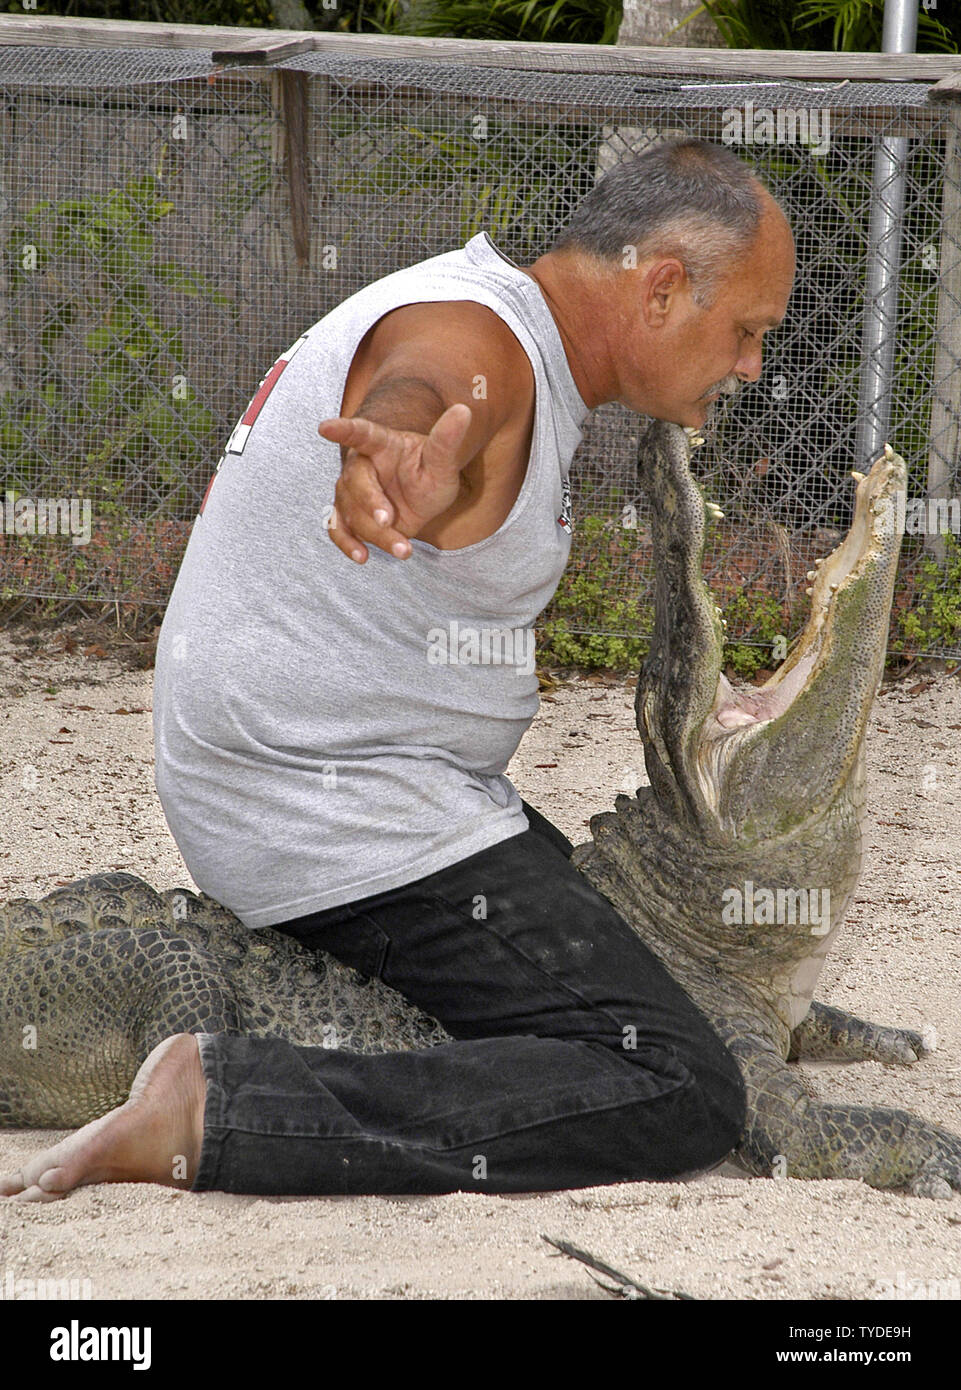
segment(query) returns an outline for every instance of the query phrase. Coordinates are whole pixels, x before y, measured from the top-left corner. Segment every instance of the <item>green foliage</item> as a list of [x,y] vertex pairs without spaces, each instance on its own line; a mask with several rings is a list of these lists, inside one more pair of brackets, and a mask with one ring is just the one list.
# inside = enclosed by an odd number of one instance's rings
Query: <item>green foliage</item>
[[771,649],[775,639],[784,635],[784,619],[780,606],[768,593],[760,592],[751,595],[739,591],[726,607],[724,613],[730,631],[753,632],[753,642],[729,642],[724,647],[724,663],[736,676],[746,679],[752,677],[761,668],[772,665]]
[[[615,43],[621,15],[622,0],[513,0],[338,0],[336,8],[326,8],[321,0],[304,0],[314,30],[393,33],[412,35],[592,43]],[[283,27],[269,0],[36,0],[33,14],[163,23],[253,27]],[[12,13],[23,14],[22,0],[11,0],[2,8]]]
[[[35,6],[31,3],[30,14],[40,16],[46,15],[141,22],[238,26],[247,27],[266,27],[273,23],[269,0],[36,0]],[[24,14],[23,0],[10,0],[3,8],[9,13]]]
[[[38,201],[12,230],[5,249],[14,314],[24,319],[13,338],[34,337],[41,360],[30,387],[17,387],[0,394],[0,437],[6,485],[34,490],[38,485],[101,495],[105,505],[122,494],[136,476],[144,475],[152,494],[160,493],[171,507],[186,503],[191,493],[184,476],[217,428],[213,414],[197,401],[183,377],[184,348],[170,292],[232,308],[232,302],[186,265],[157,259],[155,226],[175,210],[155,174],[149,173],[97,196]],[[51,476],[51,463],[65,457],[70,473],[59,480]],[[68,356],[80,347],[86,354],[85,370],[78,372]],[[86,465],[77,473],[78,453]]]
[[[409,240],[413,225],[427,245],[431,243],[437,222],[436,202],[453,192],[458,202],[459,234],[464,242],[485,228],[502,248],[521,261],[537,259],[553,229],[565,221],[572,189],[585,195],[593,183],[593,152],[589,133],[567,123],[560,132],[547,121],[520,126],[504,117],[465,118],[455,127],[443,116],[418,124],[400,121],[390,110],[365,113],[362,132],[370,151],[359,170],[330,181],[334,194],[391,199],[426,194],[410,205],[407,218],[400,221],[396,235]],[[358,133],[356,117],[335,115],[330,121],[331,134],[345,139]],[[572,160],[571,147],[584,150],[584,164],[580,174]]]
[[578,524],[570,561],[539,632],[538,665],[636,668],[648,647],[653,623],[652,606],[617,597],[618,581],[631,562],[636,545],[637,532],[623,527],[609,517],[587,516]]
[[389,8],[390,32],[417,36],[596,44],[615,44],[622,13],[622,0],[554,0],[553,4],[539,0],[410,0],[409,7],[394,3]]
[[945,551],[942,563],[929,556],[919,565],[912,606],[898,616],[896,631],[889,644],[891,650],[898,653],[920,653],[958,649],[961,644],[961,546],[955,536],[949,533],[943,536]]
[[754,48],[765,49],[794,48],[791,22],[781,0],[704,0],[694,14],[707,13],[714,22],[725,44],[732,48]]
[[[652,604],[619,597],[625,572],[629,573],[636,559],[637,532],[606,516],[589,515],[579,523],[569,564],[539,632],[538,664],[636,669],[649,646],[654,619]],[[751,640],[726,642],[723,657],[726,668],[735,676],[748,679],[764,666],[772,666],[772,644],[785,635],[785,621],[781,606],[769,594],[736,592],[723,611],[730,630],[750,634]]]
[[261,117],[252,117],[246,125],[246,137],[243,152],[230,162],[222,191],[211,211],[213,236],[232,237],[252,207],[274,187],[278,178],[278,167],[271,149],[272,136],[277,118],[272,114]]
[[[696,13],[707,12],[713,20],[726,45],[732,48],[782,49],[861,52],[880,52],[885,0],[795,0],[789,7],[780,0],[704,0]],[[961,52],[961,13],[945,3],[942,17],[918,8],[917,52]]]

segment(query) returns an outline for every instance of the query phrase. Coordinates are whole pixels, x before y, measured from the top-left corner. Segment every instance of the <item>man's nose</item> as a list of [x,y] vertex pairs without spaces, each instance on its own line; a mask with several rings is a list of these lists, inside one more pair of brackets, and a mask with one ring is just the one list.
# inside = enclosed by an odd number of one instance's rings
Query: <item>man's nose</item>
[[760,378],[762,367],[762,346],[759,342],[744,350],[734,369],[734,373],[741,381],[756,381]]

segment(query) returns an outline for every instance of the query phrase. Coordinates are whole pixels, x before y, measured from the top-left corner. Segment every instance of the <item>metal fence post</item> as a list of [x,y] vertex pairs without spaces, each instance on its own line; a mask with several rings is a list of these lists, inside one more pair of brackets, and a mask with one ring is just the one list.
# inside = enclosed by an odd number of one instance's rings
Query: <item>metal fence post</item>
[[[897,310],[908,138],[903,136],[881,137],[874,163],[862,347],[863,352],[856,437],[857,467],[868,465],[884,447],[890,427],[890,411],[896,344]],[[912,52],[916,44],[917,0],[886,0],[882,44],[884,52]]]

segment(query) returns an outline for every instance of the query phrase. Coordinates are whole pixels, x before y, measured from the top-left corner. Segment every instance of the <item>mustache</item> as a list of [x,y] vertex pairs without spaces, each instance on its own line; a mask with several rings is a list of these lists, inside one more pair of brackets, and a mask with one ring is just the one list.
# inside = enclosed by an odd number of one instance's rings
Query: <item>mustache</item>
[[740,389],[741,383],[738,377],[733,375],[729,375],[721,381],[713,385],[706,391],[702,395],[699,399],[704,400],[718,392],[725,394],[734,394]]

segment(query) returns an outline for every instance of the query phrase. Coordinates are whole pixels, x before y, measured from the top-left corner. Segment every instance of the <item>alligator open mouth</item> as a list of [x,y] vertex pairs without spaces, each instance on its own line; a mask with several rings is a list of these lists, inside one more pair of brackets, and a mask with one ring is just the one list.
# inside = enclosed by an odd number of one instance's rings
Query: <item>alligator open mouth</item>
[[651,786],[670,813],[704,838],[779,835],[795,820],[798,798],[787,789],[804,786],[804,802],[816,816],[852,774],[858,762],[868,715],[883,671],[889,616],[901,537],[894,494],[905,485],[906,465],[889,447],[858,482],[853,522],[843,542],[811,572],[811,613],[777,672],[761,687],[731,685],[722,672],[724,635],[720,613],[702,576],[705,500],[690,471],[691,439],[680,426],[658,421],[648,429],[639,451],[639,476],[650,500],[655,573],[655,621],[650,652],[639,677],[635,707]]
[[827,648],[824,636],[831,627],[837,605],[848,588],[866,579],[869,568],[884,563],[899,542],[895,494],[905,483],[905,464],[887,444],[883,453],[875,462],[868,475],[852,472],[857,484],[854,518],[846,537],[826,558],[815,560],[815,570],[809,571],[811,608],[807,623],[781,666],[763,686],[735,688],[721,673],[714,706],[701,734],[705,737],[722,737],[739,728],[769,721],[784,713],[804,687],[816,676],[819,660],[824,660]]

